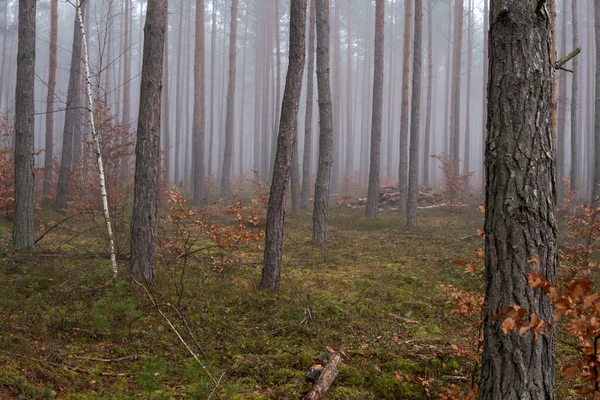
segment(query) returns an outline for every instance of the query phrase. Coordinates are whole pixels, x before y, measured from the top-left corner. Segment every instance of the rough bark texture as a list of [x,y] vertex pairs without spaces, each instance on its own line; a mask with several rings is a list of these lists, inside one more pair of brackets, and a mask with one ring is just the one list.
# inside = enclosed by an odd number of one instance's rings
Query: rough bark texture
[[43,192],[44,196],[50,195],[53,170],[53,161],[54,105],[56,82],[57,60],[58,15],[58,0],[51,0],[50,27],[49,61],[48,74],[48,90],[46,104],[45,148],[44,161],[44,175]]
[[275,292],[279,291],[285,209],[287,188],[290,177],[294,143],[296,139],[297,129],[297,119],[300,101],[305,58],[306,12],[307,0],[292,0],[290,12],[290,29],[289,62],[288,70],[282,103],[281,115],[275,160],[267,213],[264,259],[260,287]]
[[[579,97],[579,87],[578,83],[579,79],[579,56],[576,56],[573,61],[571,108],[571,160],[570,183],[570,190],[577,192],[578,180],[579,155],[578,130],[578,109],[579,105],[578,101]],[[572,0],[572,17],[573,39],[573,49],[577,49],[579,46],[579,33],[577,0]]]
[[420,111],[421,106],[422,54],[422,0],[415,0],[414,33],[414,44],[413,65],[411,111],[410,134],[410,158],[408,188],[407,211],[407,225],[410,229],[416,227],[417,221],[418,168],[419,162]]
[[408,186],[407,176],[408,170],[408,143],[409,121],[409,93],[410,61],[411,37],[412,15],[413,0],[405,0],[404,19],[403,57],[402,70],[402,83],[400,131],[399,172],[399,190],[400,194],[399,213],[405,214],[407,210]]
[[315,57],[315,43],[316,13],[315,0],[310,0],[309,38],[308,43],[308,57],[307,80],[307,91],[305,117],[305,129],[302,174],[302,187],[300,203],[302,209],[308,209],[310,186],[310,180],[312,145],[313,130],[312,129],[314,89]]
[[[81,110],[78,108],[81,103],[81,60],[82,36],[77,17],[75,15],[71,63],[65,117],[61,161],[55,206],[55,209],[60,212],[65,213],[68,207],[67,203],[69,194],[70,178],[73,161],[73,153],[74,131],[81,128],[76,124],[80,119]],[[84,6],[82,12],[86,11]]]
[[366,218],[372,218],[376,217],[379,198],[381,156],[382,111],[383,93],[384,53],[384,14],[385,4],[383,0],[376,0],[375,30],[374,53],[373,103],[372,108],[371,142],[370,165],[368,192],[366,211]]
[[329,0],[316,0],[316,25],[317,37],[316,52],[318,97],[320,122],[319,158],[317,176],[315,186],[314,208],[313,215],[313,241],[324,242],[328,241],[328,206],[332,166],[333,132],[332,105],[330,81],[329,54]]
[[453,53],[452,60],[452,79],[451,84],[452,88],[451,92],[450,133],[450,159],[456,161],[460,160],[460,112],[461,90],[461,68],[462,50],[463,28],[463,15],[464,13],[463,0],[456,0],[455,4],[454,25]]
[[428,49],[427,58],[428,62],[427,79],[428,80],[427,87],[427,98],[425,128],[423,148],[424,148],[423,155],[423,186],[428,189],[430,185],[430,174],[429,170],[430,162],[430,149],[431,131],[432,99],[433,77],[433,61],[432,26],[432,0],[428,0],[427,4],[428,10],[427,18],[428,28]]
[[236,63],[237,29],[238,0],[231,0],[231,14],[229,44],[229,69],[227,99],[227,105],[225,129],[225,140],[223,164],[221,179],[220,196],[223,198],[231,196],[230,180],[232,160],[233,148],[234,115],[235,99]]
[[13,228],[13,247],[17,249],[26,249],[34,247],[34,112],[35,45],[36,25],[36,0],[19,0],[17,71],[15,107],[15,146],[14,155],[15,189],[15,212]]
[[140,282],[151,283],[154,278],[156,227],[159,169],[161,92],[162,87],[163,62],[167,13],[167,0],[148,0],[146,19],[144,31],[144,45],[141,84],[139,117],[137,131],[135,176],[133,212],[131,226],[131,252],[130,271],[133,278]]
[[196,0],[195,43],[194,70],[194,100],[193,123],[193,147],[194,151],[193,164],[193,204],[199,206],[205,195],[204,181],[205,169],[204,165],[205,141],[205,65],[204,61],[205,47],[204,16],[204,0]]
[[486,294],[484,310],[484,345],[479,399],[555,399],[554,385],[555,365],[555,336],[553,330],[535,340],[530,332],[520,336],[514,332],[505,335],[501,329],[502,319],[495,321],[491,320],[506,307],[516,304],[548,321],[553,322],[553,308],[547,296],[531,290],[523,276],[533,269],[532,259],[537,259],[538,270],[552,281],[555,277],[557,261],[557,226],[554,214],[556,181],[553,111],[554,82],[553,29],[550,7],[547,3],[537,12],[538,0],[515,1],[509,0],[491,0],[491,7],[489,100],[488,105],[488,136],[486,144],[486,201],[485,232]]
[[[293,145],[292,169],[291,174],[291,189],[292,211],[293,213],[297,213],[301,211],[300,202],[300,193],[301,189],[300,184],[300,176],[299,163],[298,134],[296,134],[296,138]],[[298,127],[297,130],[298,133]]]
[[312,389],[302,400],[319,400],[323,399],[337,376],[339,371],[339,368],[342,362],[342,357],[341,353],[337,352],[331,356],[326,365]]

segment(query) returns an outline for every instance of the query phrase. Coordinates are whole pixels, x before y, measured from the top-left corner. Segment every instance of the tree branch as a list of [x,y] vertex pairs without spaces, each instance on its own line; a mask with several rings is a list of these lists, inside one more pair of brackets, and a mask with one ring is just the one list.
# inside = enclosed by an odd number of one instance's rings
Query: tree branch
[[567,71],[572,72],[574,72],[567,69],[563,68],[564,65],[571,60],[581,53],[581,47],[578,47],[566,56],[557,61],[555,65],[555,69],[561,69]]

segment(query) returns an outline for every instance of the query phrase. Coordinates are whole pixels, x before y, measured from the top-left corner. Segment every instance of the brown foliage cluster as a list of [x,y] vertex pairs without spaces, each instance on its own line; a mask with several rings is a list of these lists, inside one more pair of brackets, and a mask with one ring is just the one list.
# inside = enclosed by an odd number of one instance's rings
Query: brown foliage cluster
[[459,174],[459,166],[460,160],[453,160],[446,154],[439,154],[430,156],[442,162],[440,168],[444,174],[442,196],[446,205],[446,209],[453,211],[461,208],[465,201],[465,194],[464,190],[469,178],[474,174],[471,172]]
[[11,141],[14,134],[13,128],[8,122],[6,116],[0,114],[0,212],[4,214],[7,219],[13,213],[14,205],[14,160],[12,157]]

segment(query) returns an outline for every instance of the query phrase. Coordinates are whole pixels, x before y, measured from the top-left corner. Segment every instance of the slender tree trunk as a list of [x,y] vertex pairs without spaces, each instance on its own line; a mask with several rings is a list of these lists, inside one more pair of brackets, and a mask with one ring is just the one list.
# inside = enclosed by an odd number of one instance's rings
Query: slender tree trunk
[[43,191],[43,196],[49,196],[51,191],[51,184],[53,176],[53,160],[54,118],[54,105],[56,82],[57,60],[58,15],[58,0],[51,0],[50,29],[49,61],[48,74],[48,90],[46,104],[46,121],[45,144],[44,176]]
[[[123,18],[124,18],[124,33],[123,66],[124,70],[123,93],[123,103],[121,124],[128,131],[130,131],[131,118],[130,115],[130,105],[131,101],[130,97],[131,63],[132,54],[131,53],[131,45],[132,41],[131,36],[131,0],[125,0],[124,3],[125,10]],[[127,156],[123,156],[120,161],[120,186],[124,184],[129,173],[129,159]],[[126,136],[122,136],[122,145],[125,146],[129,138]]]
[[[489,16],[488,0],[484,0],[484,13],[483,17],[484,25],[484,35],[483,68],[483,88],[482,127],[483,144],[482,153],[483,154],[485,150],[485,146],[487,135],[487,106],[488,98],[487,87],[488,83],[489,67]],[[482,187],[485,191],[486,180],[485,173],[485,166],[484,166],[481,174],[482,180]]]
[[241,77],[242,88],[241,99],[240,121],[239,125],[240,127],[239,150],[239,174],[242,178],[244,174],[244,154],[250,151],[244,151],[244,141],[246,128],[245,123],[245,114],[246,82],[246,61],[248,49],[247,50],[248,36],[249,4],[246,7],[244,35],[243,53]]
[[260,286],[265,289],[275,292],[279,291],[285,209],[287,185],[290,178],[293,147],[297,132],[297,120],[300,101],[305,58],[306,12],[307,0],[291,0],[290,25],[289,64],[281,113],[280,128],[267,214],[263,268]]
[[316,18],[316,7],[315,0],[310,0],[310,6],[308,52],[307,85],[306,107],[305,114],[305,130],[303,160],[301,202],[301,209],[307,209],[309,204],[310,182],[311,165],[312,143],[313,134],[312,127],[313,105],[315,62],[315,40]]
[[444,74],[445,76],[445,101],[444,103],[443,138],[445,146],[444,152],[447,152],[449,156],[451,152],[451,130],[450,115],[449,115],[451,107],[450,95],[451,91],[451,71],[452,63],[451,65],[452,53],[452,42],[451,38],[452,34],[452,22],[453,8],[451,0],[447,1],[448,7],[448,28],[446,37],[448,42],[447,44],[446,61]]
[[[600,51],[596,50],[595,90],[594,131],[594,173],[592,197],[592,203],[593,207],[598,207],[600,194]],[[594,3],[594,29],[596,45],[600,44],[600,1],[596,0]]]
[[346,97],[346,158],[344,167],[346,179],[350,182],[352,177],[354,157],[353,151],[354,143],[354,135],[352,127],[352,117],[353,119],[352,106],[353,103],[352,98],[352,76],[353,78],[352,70],[353,55],[352,42],[352,23],[351,19],[352,9],[352,1],[347,1],[347,42],[346,87],[347,94]]
[[[189,89],[194,86],[190,82],[193,78],[193,67],[191,51],[191,40],[192,36],[188,32],[185,36],[182,44],[185,50],[184,63],[184,99],[185,99],[183,112],[185,124],[183,131],[182,146],[183,156],[183,168],[182,177],[183,183],[182,187],[187,188],[191,181],[190,177],[190,173],[193,169],[191,161],[192,151],[193,147],[192,140],[193,133],[189,123],[193,124],[193,95]],[[187,31],[191,30],[192,23],[191,8],[192,0],[187,2],[185,11]],[[190,191],[193,195],[193,189],[190,184]]]
[[463,15],[464,13],[463,0],[456,0],[455,4],[454,25],[454,41],[453,55],[452,80],[451,84],[452,88],[451,107],[450,120],[451,118],[451,128],[450,132],[451,138],[451,146],[450,159],[457,163],[457,169],[456,173],[458,173],[458,162],[460,158],[460,112],[461,90],[461,69],[462,51],[463,29]]
[[230,180],[232,159],[233,147],[234,116],[235,100],[236,64],[237,26],[238,0],[232,0],[231,5],[231,17],[229,47],[229,71],[227,97],[227,105],[225,133],[225,143],[220,195],[223,198],[231,196]]
[[428,14],[427,13],[428,33],[428,53],[427,57],[428,61],[427,72],[428,77],[427,90],[427,98],[425,126],[425,134],[423,148],[424,148],[423,155],[423,185],[426,189],[430,187],[430,174],[429,170],[430,162],[430,152],[432,108],[433,69],[433,56],[432,23],[432,0],[427,0]]
[[388,40],[389,46],[389,80],[387,85],[388,89],[387,120],[387,127],[383,128],[386,133],[387,142],[386,161],[386,174],[388,178],[392,176],[394,167],[393,162],[394,150],[393,146],[395,134],[393,130],[394,124],[394,119],[396,111],[394,107],[396,90],[394,91],[396,79],[396,58],[395,45],[394,41],[396,37],[395,26],[395,7],[393,2],[389,6],[390,12],[390,40]]
[[261,90],[262,86],[261,78],[262,80],[261,68],[259,68],[261,58],[264,44],[261,39],[263,35],[261,31],[262,27],[261,20],[259,16],[260,8],[255,6],[255,48],[254,71],[254,138],[253,145],[254,155],[253,162],[253,168],[255,172],[255,179],[259,180],[262,174],[261,155],[261,109],[262,103],[260,102],[262,94]]
[[275,80],[273,87],[274,91],[274,103],[273,126],[273,130],[271,146],[271,160],[270,165],[272,166],[274,162],[278,136],[278,126],[281,107],[281,43],[280,45],[279,4],[280,0],[272,0],[274,7],[274,17],[268,22],[270,27],[272,22],[274,25],[275,47],[276,48],[275,55],[276,59],[273,67],[275,67],[275,73],[273,77]]
[[267,15],[263,20],[264,27],[263,33],[264,49],[262,71],[263,71],[262,78],[262,106],[261,123],[262,141],[261,161],[262,165],[261,172],[262,182],[268,181],[271,168],[269,164],[271,160],[269,128],[270,83],[271,56],[272,54],[272,42],[270,39],[270,31],[269,27],[270,19],[268,15],[270,14],[270,0],[266,0]]
[[213,155],[215,151],[214,145],[215,123],[215,109],[218,103],[215,99],[215,73],[216,51],[216,34],[217,36],[216,18],[217,0],[213,0],[212,5],[211,42],[211,70],[210,83],[211,87],[210,94],[210,125],[209,136],[208,159],[208,175],[213,175]]
[[3,26],[2,53],[0,68],[0,113],[2,113],[2,101],[4,94],[5,86],[4,88],[5,76],[5,68],[6,56],[8,52],[7,49],[8,25],[8,19],[7,21],[8,13],[8,1],[6,0],[4,3]]
[[333,143],[332,166],[331,189],[336,194],[339,190],[340,169],[341,161],[340,146],[342,138],[341,131],[341,104],[342,100],[341,95],[341,60],[340,49],[341,45],[340,36],[340,16],[341,0],[334,0],[334,28],[332,37],[333,41],[333,98],[332,102],[333,110]]
[[167,0],[148,0],[145,28],[139,116],[137,132],[133,215],[131,225],[131,252],[130,271],[133,278],[142,283],[151,283],[154,277],[157,208],[159,167],[161,91],[162,87],[163,62],[167,16]]
[[182,72],[183,56],[182,52],[184,48],[182,44],[182,34],[185,29],[184,25],[184,9],[185,1],[191,1],[189,0],[181,0],[179,5],[178,28],[177,51],[176,73],[175,77],[176,83],[175,130],[174,161],[174,182],[178,187],[181,183],[181,173],[182,137],[183,111],[183,107],[182,103],[183,99],[183,87]]
[[162,110],[164,119],[162,122],[162,127],[164,142],[162,148],[164,152],[164,176],[167,181],[171,179],[170,170],[171,172],[171,159],[170,155],[172,154],[170,131],[170,118],[169,71],[169,36],[168,13],[167,14],[167,21],[165,31],[165,39],[163,61],[164,65],[163,68],[163,77],[164,87],[162,91]]
[[375,28],[374,55],[373,101],[371,136],[370,171],[369,173],[368,196],[366,211],[366,217],[370,218],[374,218],[377,213],[380,183],[381,149],[382,113],[383,91],[384,57],[384,15],[385,4],[384,0],[377,0],[376,5]]
[[14,157],[15,197],[14,201],[15,213],[12,238],[14,249],[29,249],[34,247],[34,113],[35,44],[36,30],[36,0],[19,0],[17,68],[15,107],[15,142]]
[[[558,182],[557,201],[562,201],[565,189],[563,181],[566,173],[565,169],[566,163],[566,145],[567,104],[568,100],[567,93],[567,75],[566,71],[559,71],[557,80],[558,84],[558,90],[557,109],[558,113],[557,120],[557,143],[556,147],[557,151],[557,166]],[[563,0],[563,8],[561,14],[562,21],[560,39],[560,52],[561,56],[568,54],[567,45],[567,19],[568,5],[569,1]]]
[[[577,193],[578,189],[579,146],[578,133],[578,112],[579,102],[578,104],[579,94],[578,92],[579,88],[579,58],[575,57],[573,60],[572,87],[571,108],[571,160],[570,183],[570,189]],[[573,38],[573,49],[579,48],[579,26],[577,12],[578,14],[577,4],[578,0],[572,0],[572,16]]]
[[408,188],[407,215],[407,226],[410,228],[415,228],[417,223],[417,205],[418,183],[419,149],[420,127],[421,94],[422,66],[422,19],[423,9],[422,0],[415,0],[414,50],[413,59],[412,94],[411,111],[410,134],[410,158]]
[[547,2],[536,12],[541,3],[537,0],[491,0],[490,71],[488,113],[488,136],[486,146],[486,175],[485,234],[486,291],[484,311],[484,342],[479,399],[532,399],[549,400],[557,398],[554,387],[555,365],[555,332],[552,328],[545,334],[536,339],[530,331],[520,336],[517,332],[504,333],[501,328],[503,320],[496,320],[496,316],[509,306],[518,305],[546,321],[553,322],[553,307],[547,295],[531,289],[523,276],[535,269],[553,282],[556,276],[557,254],[557,227],[554,212],[555,205],[556,171],[554,136],[554,49],[552,13]]
[[116,250],[109,209],[104,168],[99,140],[98,136],[96,132],[94,117],[94,103],[92,95],[92,84],[90,75],[89,54],[86,36],[86,30],[83,17],[85,12],[89,12],[89,3],[82,4],[82,0],[76,0],[76,16],[79,26],[81,37],[83,54],[82,61],[84,71],[83,78],[85,89],[86,101],[83,107],[87,109],[87,113],[91,130],[91,134],[96,156],[99,175],[100,187],[104,216],[108,234],[111,263],[112,267],[113,279],[117,278],[118,268],[116,258]]
[[205,151],[205,63],[204,59],[205,49],[204,14],[204,0],[196,0],[195,42],[194,71],[194,101],[193,124],[193,147],[194,151],[193,164],[193,202],[198,207],[205,196],[204,178],[205,172],[205,161],[204,157]]
[[[74,130],[81,128],[76,123],[81,112],[79,108],[80,104],[81,78],[81,59],[82,37],[76,14],[74,22],[73,40],[69,81],[63,136],[63,140],[61,162],[55,204],[55,209],[59,212],[66,213],[70,186],[71,172],[73,161]],[[81,10],[84,12],[85,8]]]
[[[463,169],[464,173],[469,173],[471,168],[471,98],[472,71],[473,59],[472,52],[473,54],[473,15],[474,11],[473,4],[473,0],[469,0],[468,19],[467,26],[468,38],[467,49],[468,53],[467,70],[466,106],[466,111],[464,149],[464,160]],[[464,186],[464,190],[467,194],[469,191],[469,180],[467,175]]]
[[402,87],[401,110],[400,133],[400,141],[399,182],[399,214],[406,214],[407,210],[408,192],[408,183],[407,179],[408,167],[408,143],[409,121],[409,96],[410,60],[411,38],[411,27],[413,4],[413,0],[405,0],[404,21],[403,63],[402,70]]
[[316,50],[318,97],[320,120],[319,161],[315,189],[315,195],[313,217],[313,240],[320,242],[328,242],[328,205],[331,182],[333,139],[333,128],[332,105],[330,81],[329,54],[329,35],[330,31],[329,20],[329,0],[316,0],[316,21],[317,39]]

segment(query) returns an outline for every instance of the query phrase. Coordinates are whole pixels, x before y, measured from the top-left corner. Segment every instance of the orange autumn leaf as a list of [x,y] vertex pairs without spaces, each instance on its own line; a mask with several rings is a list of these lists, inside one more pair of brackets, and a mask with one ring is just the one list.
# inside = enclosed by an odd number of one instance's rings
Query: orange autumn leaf
[[579,373],[580,369],[576,366],[572,366],[570,367],[566,367],[562,369],[562,377],[567,380],[575,378]]
[[515,330],[516,325],[514,319],[510,317],[507,317],[503,322],[501,328],[505,335],[514,330]]

